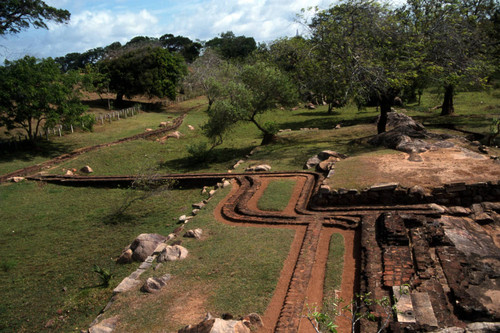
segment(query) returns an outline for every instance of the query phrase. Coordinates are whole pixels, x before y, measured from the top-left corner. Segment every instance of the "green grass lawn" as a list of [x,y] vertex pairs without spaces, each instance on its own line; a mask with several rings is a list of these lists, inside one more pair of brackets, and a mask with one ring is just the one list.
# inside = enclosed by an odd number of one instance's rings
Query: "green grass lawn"
[[260,197],[257,205],[260,210],[267,211],[283,211],[287,206],[289,202],[296,184],[296,180],[286,179],[280,180],[274,180],[269,183],[261,197]]
[[329,247],[328,261],[326,265],[324,286],[323,291],[323,305],[322,312],[329,316],[329,318],[334,319],[335,317],[334,301],[336,297],[336,293],[335,292],[341,288],[343,268],[344,258],[344,239],[342,235],[335,232],[331,237]]
[[[177,217],[190,211],[190,203],[201,200],[199,190],[173,190],[162,196],[151,197],[146,200],[134,203],[118,223],[110,224],[109,216],[126,198],[131,190],[117,189],[76,188],[27,182],[16,184],[5,184],[0,186],[0,278],[2,302],[0,306],[0,332],[40,332],[52,318],[55,324],[48,330],[58,332],[86,328],[110,298],[112,290],[123,278],[136,268],[137,264],[121,266],[114,263],[114,258],[120,255],[122,249],[141,233],[157,232],[166,235],[176,227],[175,222]],[[110,269],[114,275],[109,288],[96,287],[99,282],[97,274],[92,271],[94,264]]]

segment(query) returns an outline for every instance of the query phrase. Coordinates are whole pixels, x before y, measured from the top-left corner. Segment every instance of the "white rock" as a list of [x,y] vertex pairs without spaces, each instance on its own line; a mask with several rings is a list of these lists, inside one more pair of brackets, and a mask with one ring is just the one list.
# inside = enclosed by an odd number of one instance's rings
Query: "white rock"
[[80,170],[81,172],[86,173],[93,173],[93,169],[89,166],[88,165],[83,167]]
[[198,228],[193,230],[188,230],[184,235],[184,237],[200,239],[202,235],[202,229]]
[[188,254],[188,250],[185,248],[179,245],[175,245],[173,246],[168,246],[162,251],[158,257],[158,262],[163,262],[170,261],[181,260],[186,258]]

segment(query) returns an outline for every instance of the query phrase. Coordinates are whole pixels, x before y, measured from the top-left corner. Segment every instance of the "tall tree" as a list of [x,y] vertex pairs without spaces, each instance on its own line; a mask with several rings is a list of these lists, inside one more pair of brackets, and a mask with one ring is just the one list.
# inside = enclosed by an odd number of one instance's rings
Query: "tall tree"
[[258,116],[262,114],[276,108],[281,105],[287,107],[296,105],[297,99],[297,93],[296,88],[291,82],[288,77],[275,67],[262,62],[258,62],[254,64],[244,66],[237,75],[235,79],[222,86],[220,90],[220,95],[213,105],[209,112],[209,119],[204,128],[205,133],[212,139],[216,138],[220,139],[233,125],[240,121],[247,121],[252,123],[263,133],[263,139],[262,144],[270,143],[274,138],[277,130],[273,124],[262,123]]
[[44,1],[38,0],[2,0],[0,3],[0,35],[4,35],[10,33],[19,33],[21,30],[26,29],[30,26],[37,28],[43,28],[47,29],[47,25],[45,21],[54,21],[58,23],[65,23],[69,21],[70,17],[69,11],[62,9],[58,9],[48,5]]
[[50,58],[40,60],[27,56],[14,62],[6,61],[4,66],[0,68],[0,125],[4,125],[10,130],[17,128],[24,130],[30,141],[36,141],[42,127],[53,126],[59,123],[77,119],[84,113],[85,107],[81,104],[77,90],[79,85],[80,75],[74,72],[63,74],[54,60]]
[[329,78],[329,93],[333,98],[354,99],[361,103],[374,99],[380,107],[380,115],[377,127],[380,134],[386,130],[387,115],[395,98],[405,86],[409,85],[422,61],[418,46],[413,37],[402,23],[402,13],[370,0],[346,0],[328,9],[317,12],[309,25],[312,36],[312,42],[318,50],[322,63],[323,71]]
[[177,93],[177,88],[181,78],[186,74],[187,69],[184,61],[182,57],[171,53],[163,48],[146,46],[142,48],[136,48],[125,52],[115,57],[107,59],[101,62],[102,71],[100,72],[109,74],[110,82],[110,89],[117,94],[116,100],[119,105],[122,101],[124,96],[130,98],[136,95],[145,94],[151,97],[154,96],[161,98],[167,97],[174,99]]
[[324,96],[329,103],[329,112],[331,112],[335,99],[324,92],[329,86],[326,80],[328,73],[323,70],[321,59],[318,57],[318,53],[311,41],[300,36],[296,36],[292,38],[282,38],[274,41],[269,45],[266,58],[271,62],[275,64],[291,78],[298,86],[300,95],[304,99],[323,101]]
[[221,90],[224,85],[236,78],[237,68],[226,60],[222,59],[218,54],[218,53],[211,49],[207,49],[203,54],[203,55],[195,60],[190,67],[190,70],[183,82],[184,90],[191,91],[201,91],[208,99],[208,110],[220,95],[221,97]]
[[408,0],[406,9],[416,34],[420,36],[425,48],[425,61],[428,69],[427,74],[433,83],[443,87],[444,93],[441,115],[449,115],[454,113],[453,97],[457,87],[468,85],[482,86],[493,70],[492,61],[495,56],[494,23],[494,17],[499,8],[498,2],[493,0]]
[[257,49],[257,45],[253,37],[237,36],[231,31],[220,34],[220,37],[216,37],[210,40],[205,43],[205,47],[213,49],[220,53],[220,55],[226,59],[238,59],[245,58]]
[[173,53],[177,53],[181,54],[188,63],[192,63],[199,55],[202,47],[201,43],[193,41],[187,37],[181,36],[175,36],[171,34],[166,34],[161,36],[159,40],[163,47]]

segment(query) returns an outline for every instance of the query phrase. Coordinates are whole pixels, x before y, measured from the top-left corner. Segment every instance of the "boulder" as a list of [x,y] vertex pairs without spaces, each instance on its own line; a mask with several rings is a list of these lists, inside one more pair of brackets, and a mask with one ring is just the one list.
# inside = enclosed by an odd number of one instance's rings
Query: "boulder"
[[[208,313],[205,319],[197,325],[190,325],[178,331],[180,333],[249,333],[263,327],[263,323],[261,317],[257,314],[253,313],[246,316],[240,320],[214,318]],[[229,318],[233,316],[224,316]]]
[[266,172],[271,170],[271,166],[266,164],[261,164],[263,165],[252,166],[245,169],[245,171],[263,172]]
[[137,287],[141,284],[141,281],[139,280],[128,277],[125,277],[121,282],[113,291],[113,293],[117,294],[118,293],[122,293],[128,291]]
[[174,138],[179,139],[182,134],[178,131],[177,131],[170,133],[166,135],[166,138]]
[[129,248],[127,247],[122,253],[118,259],[117,258],[117,263],[121,264],[130,263],[133,261],[132,257],[133,251]]
[[188,254],[188,250],[185,248],[179,245],[174,245],[172,246],[168,246],[162,251],[158,257],[158,262],[165,262],[170,261],[181,260],[186,258]]
[[67,170],[65,174],[67,176],[73,176],[74,174],[71,170]]
[[141,287],[141,291],[151,293],[155,293],[161,290],[171,278],[171,274],[167,274],[161,277],[157,278],[155,278],[151,277],[147,279],[143,286]]
[[192,125],[188,125],[189,130],[194,130],[195,129]]
[[347,158],[347,155],[339,153],[334,151],[328,150],[324,150],[317,155],[320,160],[323,161],[328,159],[331,157],[335,157],[339,159],[343,159]]
[[340,161],[340,158],[332,156],[329,157],[329,158],[325,160],[320,162],[316,167],[319,170],[317,171],[327,172],[333,168],[334,168],[336,162]]
[[88,331],[90,333],[108,333],[113,332],[113,331],[118,323],[119,317],[115,316],[110,318],[105,319],[98,323],[90,327]]
[[133,251],[132,252],[131,258],[136,261],[143,262],[148,256],[152,255],[159,244],[164,242],[168,239],[166,237],[158,234],[140,234],[123,252],[120,258],[124,255],[128,256],[129,250]]
[[411,187],[408,192],[410,196],[414,196],[416,197],[423,198],[424,197],[426,193],[424,188],[418,185],[414,185],[416,186]]
[[18,183],[25,180],[25,178],[23,177],[13,177],[9,178],[9,180],[15,183]]
[[151,132],[154,130],[150,128],[146,128],[145,131],[146,132]]
[[160,122],[159,128],[160,127],[167,127],[168,126],[170,122]]
[[304,167],[304,169],[310,169],[318,165],[321,161],[318,157],[317,155],[314,156],[308,159]]
[[89,173],[93,173],[93,169],[89,166],[87,165],[83,167],[80,170],[81,172],[89,174]]
[[202,209],[205,205],[205,204],[202,200],[202,202],[192,204],[192,207],[196,209]]
[[184,237],[200,239],[202,235],[202,229],[198,228],[193,230],[188,230],[184,235]]

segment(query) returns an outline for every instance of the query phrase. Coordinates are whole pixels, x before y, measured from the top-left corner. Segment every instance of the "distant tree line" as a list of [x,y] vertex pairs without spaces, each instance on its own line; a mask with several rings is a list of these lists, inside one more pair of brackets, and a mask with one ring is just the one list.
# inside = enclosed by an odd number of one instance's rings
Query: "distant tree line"
[[[62,57],[38,60],[27,57],[1,66],[0,126],[29,128],[34,127],[31,112],[41,112],[43,116],[39,123],[48,123],[82,115],[83,109],[76,102],[77,90],[83,89],[101,94],[114,93],[117,107],[124,98],[143,95],[174,99],[178,93],[196,92],[206,95],[209,101],[209,120],[204,127],[205,134],[210,138],[213,147],[221,143],[225,134],[239,121],[251,121],[263,134],[263,143],[271,142],[277,129],[274,124],[261,124],[258,115],[280,106],[288,107],[301,100],[328,104],[328,112],[353,102],[359,106],[376,105],[380,110],[378,132],[385,132],[387,116],[395,100],[417,101],[426,87],[441,87],[442,94],[441,115],[449,115],[454,113],[454,96],[458,88],[483,88],[488,85],[500,66],[500,6],[497,0],[409,0],[397,6],[374,0],[342,0],[325,9],[312,8],[299,13],[299,19],[307,32],[302,36],[280,38],[268,44],[257,44],[253,37],[237,36],[229,30],[205,42],[171,34],[156,37],[138,36],[123,45],[117,42],[80,53],[70,53]],[[28,26],[45,27],[44,20],[67,21],[70,13],[46,5],[41,1],[10,0],[0,4],[0,34],[15,33]],[[62,85],[73,83],[52,100],[38,101],[34,91],[37,84],[28,77],[23,81],[14,77],[46,70],[45,75],[36,79],[48,86],[58,83]],[[24,11],[17,21],[12,21],[13,13]],[[68,111],[74,107],[75,115]]]

